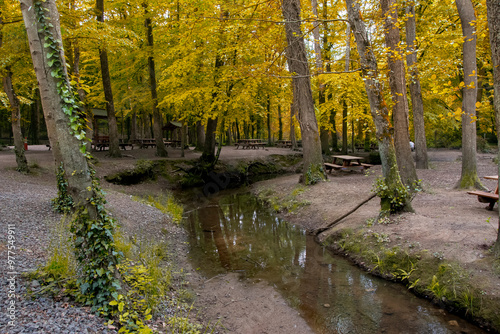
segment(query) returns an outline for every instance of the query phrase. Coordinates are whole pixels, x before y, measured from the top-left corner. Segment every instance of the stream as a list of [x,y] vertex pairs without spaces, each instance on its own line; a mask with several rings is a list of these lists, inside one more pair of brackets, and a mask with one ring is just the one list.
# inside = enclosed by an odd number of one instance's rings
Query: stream
[[189,235],[191,262],[208,278],[228,272],[238,272],[242,278],[266,281],[282,294],[290,306],[296,309],[316,333],[485,333],[481,329],[409,293],[404,286],[374,277],[354,266],[341,257],[333,255],[319,245],[301,228],[290,224],[280,219],[259,203],[253,195],[246,193],[233,194],[211,199],[206,205],[189,213],[185,220],[185,225]]

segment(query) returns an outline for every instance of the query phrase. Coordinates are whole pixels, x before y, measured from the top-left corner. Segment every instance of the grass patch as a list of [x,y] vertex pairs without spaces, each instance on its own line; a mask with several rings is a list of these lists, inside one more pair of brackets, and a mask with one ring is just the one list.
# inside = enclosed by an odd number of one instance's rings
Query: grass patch
[[133,201],[134,200],[150,205],[156,208],[165,214],[169,215],[174,223],[179,224],[182,220],[184,210],[182,205],[175,198],[172,193],[166,192],[162,194],[157,196],[152,196],[150,195],[146,198],[133,197]]
[[[192,303],[194,295],[183,287],[186,285],[184,271],[180,269],[182,284],[177,284],[176,277],[180,275],[171,259],[167,243],[144,238],[139,240],[134,236],[124,236],[120,229],[115,232],[115,248],[123,254],[120,263],[117,267],[120,273],[123,288],[119,293],[109,304],[113,309],[108,315],[106,324],[120,329],[120,333],[150,333],[154,331],[158,333],[213,333],[220,324],[210,325],[201,325],[191,316],[192,306],[186,303]],[[62,297],[68,297],[76,303],[82,303],[84,298],[76,284],[78,276],[78,271],[68,225],[71,220],[68,215],[56,223],[51,230],[52,239],[48,249],[49,256],[47,263],[33,272],[27,274],[26,278],[30,280],[37,280],[38,284],[31,284],[32,290],[28,292],[33,296],[48,295],[59,301]],[[166,329],[152,327],[155,323],[150,320],[158,317],[165,317]]]

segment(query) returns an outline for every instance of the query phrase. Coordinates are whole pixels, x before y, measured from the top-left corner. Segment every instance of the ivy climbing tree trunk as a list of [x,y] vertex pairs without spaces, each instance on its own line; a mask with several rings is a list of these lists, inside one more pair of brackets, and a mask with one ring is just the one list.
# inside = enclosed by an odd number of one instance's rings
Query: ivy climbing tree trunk
[[142,4],[145,9],[145,14],[146,16],[145,23],[150,56],[148,56],[148,64],[149,72],[150,88],[152,100],[153,121],[154,121],[153,127],[153,131],[156,145],[156,155],[160,157],[167,157],[168,155],[165,145],[163,141],[162,128],[162,117],[158,108],[157,85],[155,69],[155,64],[153,55],[154,53],[153,48],[154,46],[153,31],[150,17],[148,17],[147,4],[146,3]]
[[393,137],[391,131],[389,115],[389,111],[383,97],[381,82],[376,59],[374,55],[364,22],[361,17],[360,5],[354,0],[346,0],[346,6],[349,23],[354,34],[362,68],[362,73],[373,119],[376,127],[376,135],[379,147],[379,151],[382,164],[382,171],[385,185],[392,194],[391,196],[381,196],[381,213],[385,214],[389,212],[406,211],[411,211],[411,196],[400,197],[401,205],[394,207],[391,203],[395,193],[404,188],[399,174]]
[[401,178],[405,185],[412,187],[418,179],[410,147],[409,122],[409,117],[405,72],[403,57],[404,51],[399,47],[400,43],[400,31],[398,27],[398,16],[396,0],[381,0],[381,5],[384,22],[385,41],[388,54],[389,79],[393,104],[394,132],[394,138],[397,160]]
[[[489,32],[489,36],[491,49],[493,69],[494,95],[494,107],[496,118],[496,125],[497,129],[500,129],[500,3],[496,0],[487,0],[487,12]],[[497,231],[497,238],[493,248],[493,252],[496,258],[500,260],[500,216],[499,219],[499,228]],[[500,134],[497,130],[497,137],[500,143]],[[497,155],[500,159],[500,150]],[[500,176],[500,163],[498,173]]]
[[462,90],[462,170],[461,177],[456,186],[463,189],[474,188],[484,189],[477,174],[477,161],[476,154],[477,150],[476,125],[476,109],[477,87],[476,39],[476,18],[473,6],[471,0],[456,0],[455,2],[460,18],[464,40],[463,45],[463,70],[464,86]]
[[[84,141],[85,136],[84,124],[80,118],[78,104],[70,86],[62,44],[58,10],[54,0],[37,1],[29,0],[21,0],[21,8],[29,42],[31,55],[40,89],[43,109],[51,115],[54,119],[45,119],[47,123],[53,123],[68,184],[68,191],[74,200],[75,218],[71,223],[77,256],[83,276],[78,280],[82,293],[88,297],[95,310],[100,308],[105,311],[112,296],[119,288],[118,273],[116,267],[118,260],[114,245],[113,236],[114,223],[107,214],[104,208],[105,201],[94,173],[89,166]],[[92,236],[87,232],[94,231]]]
[[406,7],[406,35],[407,51],[406,59],[410,77],[410,81],[409,85],[411,97],[413,116],[413,123],[415,135],[416,169],[429,169],[424,119],[424,110],[421,89],[419,74],[417,64],[416,28],[415,7],[415,1],[410,1]]
[[[11,111],[11,118],[12,128],[14,140],[14,149],[16,158],[17,168],[18,171],[24,173],[28,173],[29,169],[27,161],[25,154],[24,146],[23,137],[21,129],[21,121],[20,104],[18,99],[14,91],[12,83],[12,73],[9,68],[6,68],[7,74],[3,78],[3,86],[4,90],[8,97],[10,105]],[[0,37],[0,48],[2,43],[2,39]]]
[[314,107],[314,103],[311,89],[310,76],[305,45],[301,29],[300,10],[300,0],[284,0],[282,3],[282,10],[285,21],[285,28],[287,40],[287,50],[286,54],[290,72],[293,74],[293,85],[294,101],[297,103],[298,109],[299,122],[301,130],[303,151],[304,167],[302,181],[306,184],[313,184],[326,179],[326,175],[323,166],[323,162],[318,127]]
[[[109,71],[109,65],[107,52],[105,47],[101,46],[99,49],[99,54],[104,94],[106,102],[107,117],[109,133],[109,155],[112,157],[121,157],[119,142],[118,129],[116,117],[111,83],[111,79]],[[96,0],[97,21],[104,25],[104,0]]]

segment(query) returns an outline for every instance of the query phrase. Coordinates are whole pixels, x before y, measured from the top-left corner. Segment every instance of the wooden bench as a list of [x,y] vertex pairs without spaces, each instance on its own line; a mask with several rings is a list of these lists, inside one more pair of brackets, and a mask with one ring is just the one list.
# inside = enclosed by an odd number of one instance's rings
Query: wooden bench
[[495,193],[491,193],[483,191],[468,191],[467,193],[471,195],[475,195],[478,197],[478,201],[482,203],[489,203],[488,207],[485,208],[488,210],[492,211],[495,204],[499,199],[499,195]]
[[362,166],[366,169],[373,167],[375,166],[371,164],[361,163],[361,167]]
[[95,136],[92,141],[91,143],[91,147],[95,150],[103,151],[106,147],[109,147],[109,136]]
[[336,164],[328,163],[324,163],[325,169],[331,173],[332,170],[341,170],[342,168],[342,166]]

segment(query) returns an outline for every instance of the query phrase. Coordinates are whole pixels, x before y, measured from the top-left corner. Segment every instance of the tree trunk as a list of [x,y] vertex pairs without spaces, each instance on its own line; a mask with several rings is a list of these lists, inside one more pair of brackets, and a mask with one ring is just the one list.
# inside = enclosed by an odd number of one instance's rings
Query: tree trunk
[[182,122],[181,129],[181,157],[184,158],[185,156],[186,137],[186,127],[184,123],[185,122]]
[[298,147],[295,130],[294,117],[297,113],[297,104],[295,101],[295,97],[294,97],[290,107],[290,135],[289,135],[291,143],[291,149],[295,151]]
[[[497,129],[500,129],[500,3],[496,0],[486,0],[487,8],[487,15],[488,19],[489,35],[492,56],[494,91],[494,107],[496,118],[496,125]],[[497,238],[493,248],[493,252],[496,258],[500,260],[500,216],[499,219],[499,228],[497,232]],[[497,137],[500,143],[500,134],[497,130]],[[500,163],[499,165],[498,173],[500,176]],[[500,160],[500,150],[498,153],[498,157]]]
[[[119,142],[117,122],[115,112],[111,81],[108,58],[106,49],[102,46],[99,50],[99,54],[104,94],[106,102],[106,106],[109,132],[109,155],[112,157],[121,157]],[[104,0],[96,0],[97,21],[104,23]]]
[[[346,0],[346,7],[350,26],[354,33],[361,64],[363,69],[362,73],[373,119],[376,127],[376,133],[382,165],[382,170],[385,183],[389,189],[397,189],[403,187],[401,179],[399,174],[395,150],[393,136],[391,132],[389,117],[389,111],[383,97],[377,63],[367,33],[366,27],[362,19],[359,4],[353,0]],[[381,210],[383,215],[389,211],[391,198],[381,198]],[[405,198],[398,210],[403,211],[408,211],[412,210],[409,198]]]
[[384,25],[385,39],[388,55],[389,79],[393,103],[394,135],[396,154],[400,175],[403,182],[406,186],[412,187],[418,180],[412,155],[410,146],[408,102],[406,92],[406,84],[405,73],[402,50],[398,50],[400,42],[400,32],[398,26],[398,16],[396,0],[381,0],[382,14],[384,18]]
[[463,47],[463,68],[464,86],[462,90],[462,170],[461,177],[455,187],[464,189],[471,188],[477,188],[484,189],[477,174],[476,141],[477,143],[475,118],[476,114],[477,82],[476,47],[476,18],[473,6],[471,0],[455,0],[461,23],[464,40]]
[[86,123],[87,125],[86,136],[88,140],[86,144],[88,152],[92,149],[91,145],[91,141],[93,137],[93,115],[91,111],[87,107],[85,102],[86,98],[86,94],[85,90],[81,88],[80,81],[80,73],[79,69],[80,57],[80,50],[78,46],[74,46],[74,62],[72,67],[73,69],[73,74],[77,82],[77,90],[79,98],[82,103],[82,110],[85,116]]
[[[325,84],[322,83],[318,75],[318,109],[321,110],[320,123],[320,136],[322,155],[329,155],[329,131],[325,125],[328,124],[328,117],[327,112],[322,106],[326,103],[325,92]],[[319,24],[318,5],[317,0],[311,0],[311,5],[314,16],[313,26],[314,48],[316,64],[316,68],[317,74],[321,74],[323,71],[323,63],[321,46],[320,41],[320,33],[319,29],[320,23]]]
[[[216,133],[218,120],[218,116],[208,117],[205,136],[205,141],[202,155],[200,159],[203,161],[210,163],[214,163],[216,159],[215,155]],[[217,53],[215,60],[215,65],[214,90],[212,94],[212,104],[216,102],[217,97],[219,93],[219,83],[217,78],[219,70],[224,64],[221,56]]]
[[336,115],[336,111],[334,110],[332,110],[330,116],[330,122],[332,126],[331,137],[332,135],[332,150],[333,152],[337,152],[338,150],[338,140],[336,128],[336,119],[335,121]]
[[40,122],[39,111],[38,106],[36,102],[36,93],[35,96],[35,100],[31,107],[31,116],[30,137],[34,145],[39,145]]
[[205,129],[200,120],[199,119],[196,123],[196,131],[197,133],[196,150],[201,151],[202,151],[204,146],[205,140]]
[[348,108],[346,101],[343,98],[343,104],[342,125],[342,149],[341,153],[343,154],[347,154],[348,152],[348,130],[347,126]]
[[310,81],[310,77],[306,50],[300,23],[300,0],[284,0],[282,3],[282,10],[285,21],[285,28],[287,39],[287,59],[289,67],[289,71],[294,74],[293,80],[294,94],[298,98],[294,99],[298,105],[299,122],[301,129],[303,151],[304,167],[302,180],[306,185],[313,184],[326,179],[321,152],[321,145],[315,113]]
[[[17,171],[24,173],[28,173],[29,171],[27,160],[25,155],[24,144],[21,128],[21,119],[20,106],[19,101],[14,91],[12,84],[12,74],[10,68],[6,68],[7,73],[3,80],[3,86],[4,90],[8,97],[11,109],[11,117],[12,129],[14,140],[14,149],[16,158],[17,166]],[[0,37],[0,48],[2,41]]]
[[[160,157],[166,157],[168,156],[163,139],[162,122],[162,118],[158,107],[157,86],[155,70],[155,64],[153,55],[154,53],[153,48],[154,46],[153,31],[150,18],[146,16],[145,23],[148,43],[150,55],[148,58],[149,78],[150,82],[150,88],[152,100],[152,107],[154,123],[153,126],[153,130],[156,146],[156,155]],[[145,9],[145,15],[148,15],[147,6],[144,2],[143,6]]]
[[406,8],[407,21],[406,22],[406,32],[407,54],[406,58],[410,76],[410,84],[409,84],[411,96],[413,115],[413,122],[415,134],[416,169],[429,169],[426,139],[424,117],[424,112],[421,88],[417,63],[416,36],[415,4],[412,2]]
[[[39,86],[44,112],[54,118],[45,119],[47,123],[53,122],[68,185],[68,192],[72,196],[76,213],[71,225],[75,232],[74,239],[79,261],[84,266],[81,270],[85,276],[84,281],[89,286],[83,293],[88,294],[94,303],[94,309],[101,307],[112,299],[112,295],[117,289],[113,286],[119,282],[113,278],[118,276],[116,267],[117,259],[113,241],[113,222],[108,216],[104,208],[104,198],[88,164],[86,155],[82,154],[79,150],[85,147],[82,140],[84,136],[79,128],[73,131],[72,127],[81,124],[78,120],[78,110],[76,102],[71,102],[72,96],[61,40],[59,17],[55,0],[48,0],[44,2],[36,2],[32,0],[21,0],[21,7],[29,42],[32,59]],[[99,235],[99,242],[108,246],[106,255],[98,255],[94,253],[96,242],[88,233],[92,228],[94,235]],[[107,275],[109,270],[114,271],[111,277]],[[49,47],[44,46],[49,43]]]
[[[342,126],[342,154],[348,154],[348,131],[347,124],[348,112],[348,108],[347,103],[344,96],[343,103]],[[345,59],[345,63],[344,70],[347,72],[350,68],[350,40],[351,28],[348,23],[346,30],[346,42]]]
[[269,94],[267,96],[267,123],[268,141],[268,145],[270,146],[272,145],[272,141],[271,122],[271,100]]
[[207,123],[205,137],[205,141],[201,158],[201,160],[211,163],[215,161],[216,134],[218,118],[208,118]]

